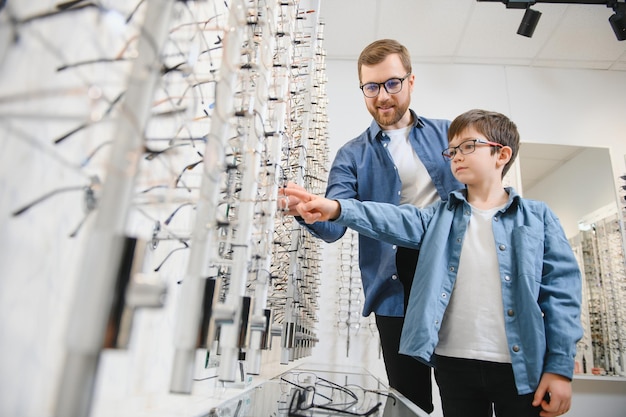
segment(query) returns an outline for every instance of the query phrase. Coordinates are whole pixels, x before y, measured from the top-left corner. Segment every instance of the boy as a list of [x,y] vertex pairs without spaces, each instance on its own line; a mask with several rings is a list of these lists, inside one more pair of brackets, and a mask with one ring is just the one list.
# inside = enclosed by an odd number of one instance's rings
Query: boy
[[346,200],[330,200],[288,187],[281,192],[297,201],[297,211],[306,222],[334,221],[368,236],[421,251],[410,296],[400,347],[401,352],[433,366],[440,391],[444,416],[449,417],[490,417],[493,409],[497,417],[556,416],[568,412],[571,402],[571,386],[577,342],[583,334],[580,323],[581,277],[576,260],[557,218],[545,203],[523,199],[511,188],[503,188],[502,179],[518,154],[519,136],[516,125],[502,114],[481,110],[471,110],[455,118],[448,131],[449,147],[442,152],[454,175],[466,188],[451,193],[447,202],[439,201],[421,210],[413,206]]

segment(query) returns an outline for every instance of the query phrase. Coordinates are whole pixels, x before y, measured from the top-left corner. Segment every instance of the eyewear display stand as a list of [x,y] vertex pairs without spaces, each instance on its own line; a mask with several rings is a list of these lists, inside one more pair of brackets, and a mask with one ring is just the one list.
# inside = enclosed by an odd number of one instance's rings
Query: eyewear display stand
[[95,224],[84,249],[78,284],[66,337],[66,349],[55,415],[69,417],[88,416],[109,310],[115,288],[117,270],[122,254],[124,239],[124,225],[132,197],[136,170],[136,160],[129,157],[142,147],[141,133],[149,117],[150,103],[159,74],[157,70],[158,54],[166,40],[173,2],[164,0],[150,2],[146,14],[146,24],[138,42],[139,57],[134,64],[128,88],[122,105],[126,116],[119,119],[112,151],[111,163],[103,189],[100,209],[96,215]]

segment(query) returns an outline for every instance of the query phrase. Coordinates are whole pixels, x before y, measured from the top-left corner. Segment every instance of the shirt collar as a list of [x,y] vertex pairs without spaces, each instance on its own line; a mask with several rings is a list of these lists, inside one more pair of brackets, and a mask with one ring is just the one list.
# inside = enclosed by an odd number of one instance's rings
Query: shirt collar
[[[446,204],[447,210],[453,210],[455,206],[460,204],[467,203],[467,189],[463,188],[454,191],[449,194],[448,202]],[[506,205],[499,211],[503,212],[514,205],[519,205],[521,200],[521,196],[516,192],[514,188],[510,187],[504,187],[509,196]]]
[[[370,125],[370,129],[373,134],[375,138],[381,139],[382,133],[383,131],[376,121],[373,119]],[[409,109],[412,117],[412,128],[423,128],[424,124],[422,120],[413,110]]]

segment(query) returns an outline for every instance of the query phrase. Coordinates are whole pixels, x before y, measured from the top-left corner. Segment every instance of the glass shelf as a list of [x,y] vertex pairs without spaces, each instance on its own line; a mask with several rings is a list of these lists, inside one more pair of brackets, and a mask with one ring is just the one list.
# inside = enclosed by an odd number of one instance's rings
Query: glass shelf
[[335,370],[312,369],[311,367],[298,367],[263,383],[227,401],[211,410],[205,417],[253,417],[264,416],[279,417],[356,416],[383,417],[428,417],[428,414],[421,410],[396,391],[387,387],[379,380],[367,372],[353,369]]

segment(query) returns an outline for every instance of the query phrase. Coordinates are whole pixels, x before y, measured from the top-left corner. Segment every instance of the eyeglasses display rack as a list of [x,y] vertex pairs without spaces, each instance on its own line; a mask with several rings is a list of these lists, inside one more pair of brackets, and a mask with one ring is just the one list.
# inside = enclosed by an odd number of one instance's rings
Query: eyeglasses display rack
[[608,213],[598,216],[582,225],[583,230],[570,241],[578,260],[583,277],[583,288],[582,321],[585,335],[578,344],[576,363],[576,373],[589,375],[626,376],[626,269],[624,253],[623,238],[624,210],[621,214],[611,209]]
[[[68,417],[89,415],[103,349],[134,349],[132,336],[140,330],[145,310],[163,309],[171,329],[170,394],[191,394],[197,378],[215,378],[223,384],[245,386],[247,375],[260,375],[264,353],[277,346],[282,364],[309,356],[315,345],[321,263],[320,244],[291,217],[277,213],[278,190],[288,182],[298,183],[314,193],[323,193],[328,169],[326,80],[323,23],[319,21],[320,0],[254,0],[194,1],[154,0],[44,3],[32,0],[7,5],[1,17],[11,20],[3,29],[0,47],[5,72],[0,95],[0,124],[6,151],[14,154],[17,181],[7,181],[14,203],[11,221],[25,241],[35,236],[56,251],[37,255],[75,259],[77,273],[67,273],[76,289],[70,303],[60,379],[56,396],[56,415]],[[58,203],[69,194],[79,194],[81,205]],[[57,227],[68,232],[59,240],[59,232],[44,233]],[[30,181],[33,174],[43,178],[38,182]]]

